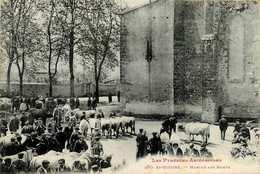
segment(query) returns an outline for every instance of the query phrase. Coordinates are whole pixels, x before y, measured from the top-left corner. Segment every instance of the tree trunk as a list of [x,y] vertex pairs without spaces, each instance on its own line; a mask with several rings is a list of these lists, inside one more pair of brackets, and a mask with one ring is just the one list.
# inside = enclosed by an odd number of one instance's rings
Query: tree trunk
[[10,76],[11,72],[12,62],[9,62],[8,66],[7,75],[7,93],[11,92],[10,91],[10,79],[11,77]]
[[53,79],[50,77],[49,80],[49,97],[52,97],[53,81],[52,83]]
[[73,29],[70,33],[70,37],[69,52],[69,62],[70,78],[70,96],[73,97],[74,97],[75,93],[74,95],[74,77],[75,79],[73,69],[74,53],[74,33]]
[[20,99],[23,95],[23,77],[24,76],[20,75],[20,92],[19,90]]
[[95,95],[96,99],[97,103],[99,103],[99,79],[96,79],[96,94],[95,92],[96,96]]

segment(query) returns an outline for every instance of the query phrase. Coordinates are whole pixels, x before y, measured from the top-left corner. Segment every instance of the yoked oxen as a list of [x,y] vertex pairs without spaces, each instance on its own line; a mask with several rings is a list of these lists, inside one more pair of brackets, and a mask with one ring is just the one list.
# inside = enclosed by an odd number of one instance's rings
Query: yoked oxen
[[106,137],[112,138],[112,129],[111,131],[112,127],[112,121],[109,119],[107,119],[101,118],[101,125],[102,135],[105,136],[105,131],[107,131],[107,136]]
[[179,123],[177,124],[178,130],[179,131],[185,132],[189,137],[190,142],[191,140],[191,135],[193,136],[192,140],[194,140],[194,135],[201,135],[203,140],[202,143],[203,145],[203,143],[207,143],[208,139],[210,136],[210,125],[207,123],[201,123],[197,122],[195,123]]

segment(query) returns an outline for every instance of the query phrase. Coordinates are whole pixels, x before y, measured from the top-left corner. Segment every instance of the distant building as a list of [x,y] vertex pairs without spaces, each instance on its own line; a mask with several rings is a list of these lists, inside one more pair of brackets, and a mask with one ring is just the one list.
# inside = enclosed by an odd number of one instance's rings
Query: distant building
[[215,122],[224,114],[231,118],[259,118],[259,93],[260,83],[259,64],[260,32],[259,34],[259,1],[198,1],[168,0],[157,0],[135,8],[126,10],[121,13],[121,36],[120,65],[121,95],[126,104],[126,110],[133,113],[140,114],[153,114],[170,115],[174,113],[180,113],[194,117],[199,117],[202,121],[211,122]]

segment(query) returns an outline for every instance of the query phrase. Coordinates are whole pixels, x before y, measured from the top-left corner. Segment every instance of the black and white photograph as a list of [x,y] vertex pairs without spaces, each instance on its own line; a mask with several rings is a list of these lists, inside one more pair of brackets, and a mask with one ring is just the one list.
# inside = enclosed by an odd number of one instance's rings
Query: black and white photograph
[[0,0],[0,174],[54,174],[58,173],[115,174],[165,174],[188,173],[223,174],[227,173],[254,174],[260,173],[260,31],[260,0]]

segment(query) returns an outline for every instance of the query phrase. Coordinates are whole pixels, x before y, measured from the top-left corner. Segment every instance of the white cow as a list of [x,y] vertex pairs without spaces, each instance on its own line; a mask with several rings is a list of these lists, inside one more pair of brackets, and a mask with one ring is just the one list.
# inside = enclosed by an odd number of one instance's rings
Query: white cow
[[202,143],[207,143],[208,139],[210,136],[210,125],[207,123],[200,123],[198,122],[194,123],[179,123],[177,124],[178,130],[179,131],[185,132],[189,137],[189,141],[192,134],[193,138],[192,140],[194,140],[194,135],[201,135],[203,139]]
[[124,128],[124,131],[128,132],[128,128],[130,128],[131,129],[130,134],[132,134],[132,131],[135,135],[135,118],[134,117],[130,117],[122,116],[124,117],[120,117],[124,120],[124,125],[122,125],[122,131]]
[[80,132],[86,137],[87,137],[88,130],[89,124],[87,120],[83,119],[83,121],[82,119],[79,125]]

